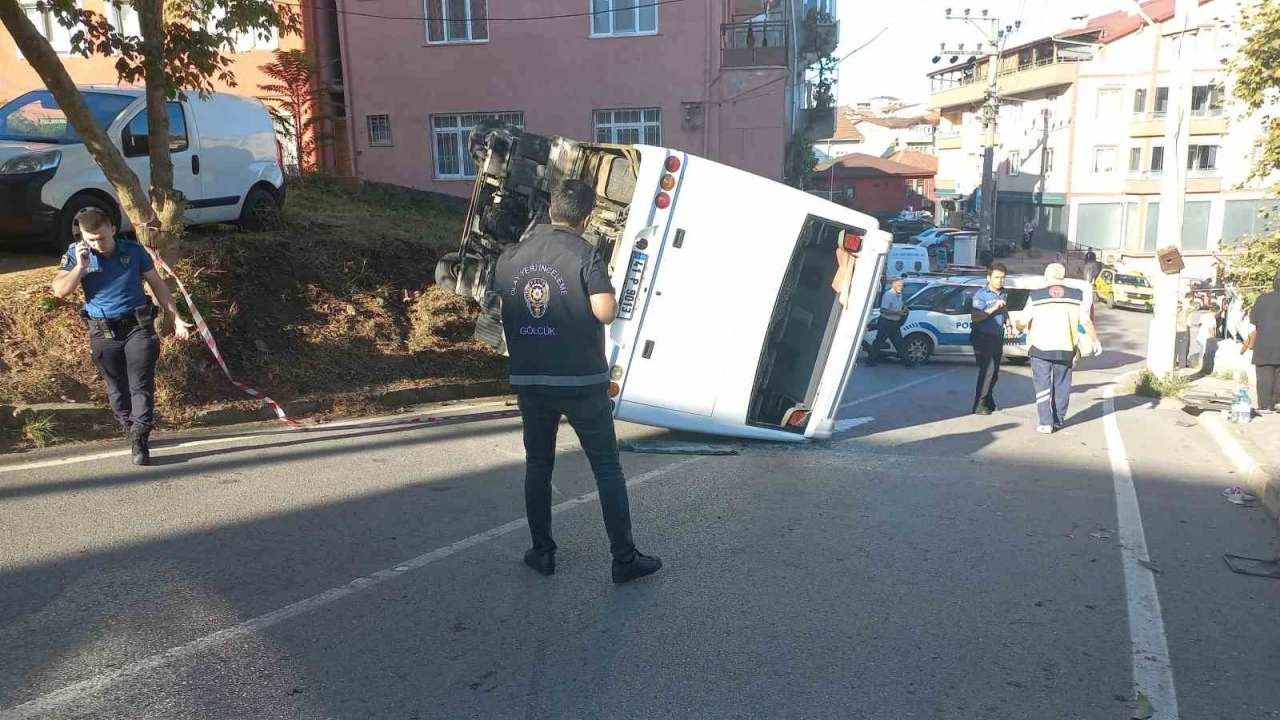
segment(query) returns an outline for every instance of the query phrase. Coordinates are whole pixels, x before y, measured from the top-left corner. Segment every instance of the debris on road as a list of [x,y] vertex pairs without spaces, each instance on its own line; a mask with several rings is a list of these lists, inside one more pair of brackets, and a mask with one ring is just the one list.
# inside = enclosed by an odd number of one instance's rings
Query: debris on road
[[1148,697],[1139,690],[1137,701],[1137,708],[1131,716],[1131,720],[1148,720],[1153,717],[1155,713],[1154,708]]
[[1256,497],[1250,494],[1240,487],[1236,486],[1225,489],[1222,494],[1228,502],[1236,505],[1243,506],[1256,507]]
[[1099,540],[1110,539],[1111,535],[1103,532],[1094,532],[1090,533],[1090,537]]
[[1252,558],[1230,554],[1224,554],[1223,556],[1231,571],[1238,574],[1275,579],[1280,579],[1280,557],[1269,559]]
[[1138,559],[1139,564],[1152,572],[1156,574],[1162,574],[1162,570],[1159,569],[1155,564],[1148,560]]
[[626,452],[653,454],[726,456],[740,454],[737,450],[723,446],[701,443],[674,441],[635,441],[622,444],[621,449]]

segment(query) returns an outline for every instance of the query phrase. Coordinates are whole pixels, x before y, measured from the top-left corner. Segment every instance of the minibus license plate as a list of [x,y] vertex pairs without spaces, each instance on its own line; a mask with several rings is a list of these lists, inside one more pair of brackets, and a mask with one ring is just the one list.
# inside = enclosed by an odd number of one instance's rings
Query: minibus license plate
[[639,251],[633,251],[621,292],[619,303],[618,318],[626,320],[631,319],[635,310],[641,290],[641,283],[647,263],[647,254]]

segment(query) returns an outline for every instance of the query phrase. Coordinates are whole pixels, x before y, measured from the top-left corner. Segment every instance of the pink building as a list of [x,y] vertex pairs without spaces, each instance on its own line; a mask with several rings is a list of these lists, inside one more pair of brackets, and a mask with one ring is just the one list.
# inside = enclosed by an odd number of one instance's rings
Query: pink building
[[833,0],[336,0],[346,106],[355,174],[360,178],[465,196],[471,193],[475,169],[466,153],[467,132],[482,118],[497,116],[532,132],[605,142],[658,144],[677,148],[780,180],[786,141],[804,113],[806,68],[833,47],[837,35]]

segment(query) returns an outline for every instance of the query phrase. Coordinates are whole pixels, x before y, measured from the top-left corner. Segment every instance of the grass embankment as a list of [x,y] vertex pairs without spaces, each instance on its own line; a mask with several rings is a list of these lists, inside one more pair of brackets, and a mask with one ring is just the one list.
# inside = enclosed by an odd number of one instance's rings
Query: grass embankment
[[[349,415],[366,409],[357,400],[371,390],[503,377],[504,361],[472,340],[476,308],[471,302],[433,287],[436,259],[457,246],[464,209],[421,192],[382,186],[351,189],[315,181],[291,188],[280,230],[249,234],[233,228],[194,229],[184,238],[176,270],[197,302],[236,378],[282,402],[306,396],[337,396],[335,411]],[[106,406],[105,388],[90,359],[84,329],[78,316],[80,297],[60,302],[50,294],[51,267],[0,275],[0,403],[86,402]],[[202,341],[179,344],[166,338],[158,370],[157,403],[164,427],[181,427],[210,405],[255,405],[225,380]],[[48,433],[42,432],[17,444],[46,444]]]

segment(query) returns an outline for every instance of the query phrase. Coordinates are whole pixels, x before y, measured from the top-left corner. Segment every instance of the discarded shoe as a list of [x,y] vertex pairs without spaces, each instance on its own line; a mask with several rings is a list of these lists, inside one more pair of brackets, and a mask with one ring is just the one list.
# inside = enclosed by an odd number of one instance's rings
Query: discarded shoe
[[1223,491],[1224,497],[1233,504],[1242,505],[1256,501],[1256,497],[1248,493],[1239,487],[1232,487]]

